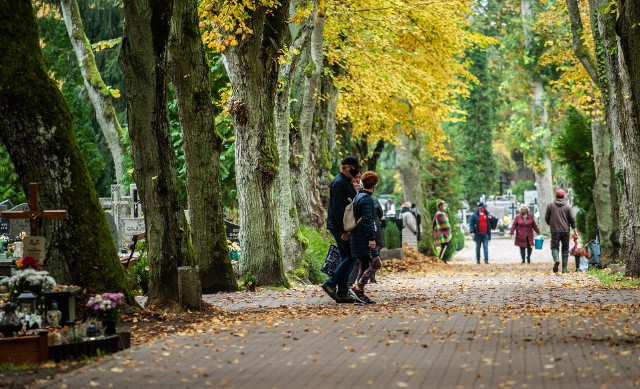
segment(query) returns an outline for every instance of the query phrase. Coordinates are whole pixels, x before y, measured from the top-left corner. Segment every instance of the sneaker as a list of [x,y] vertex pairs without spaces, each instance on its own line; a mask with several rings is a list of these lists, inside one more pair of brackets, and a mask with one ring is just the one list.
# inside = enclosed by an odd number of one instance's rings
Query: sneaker
[[365,293],[361,290],[362,291],[357,291],[353,288],[350,288],[348,291],[350,297],[351,297],[358,303],[364,304],[365,302],[360,296],[364,294]]
[[359,298],[366,304],[376,304],[376,302],[372,300],[367,296],[364,293],[364,291],[355,291],[358,295]]
[[559,262],[555,262],[553,268],[553,273],[557,273],[558,271],[559,266]]
[[326,283],[323,283],[321,287],[327,294],[330,297],[334,300],[337,301],[338,299],[336,288],[331,286]]
[[350,295],[348,294],[345,296],[337,296],[336,301],[338,303],[354,303],[358,302]]

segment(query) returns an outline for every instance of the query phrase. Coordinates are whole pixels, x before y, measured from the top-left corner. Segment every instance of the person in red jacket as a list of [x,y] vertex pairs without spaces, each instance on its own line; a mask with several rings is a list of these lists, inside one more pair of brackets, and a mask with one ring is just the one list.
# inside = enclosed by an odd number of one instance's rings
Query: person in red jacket
[[513,236],[515,231],[515,239],[514,244],[520,248],[521,259],[523,264],[525,263],[525,253],[527,263],[530,263],[530,260],[532,251],[532,247],[534,240],[533,231],[540,235],[540,231],[533,217],[529,213],[529,208],[525,205],[520,206],[520,213],[515,217],[510,230],[510,235]]
[[471,216],[469,220],[469,227],[470,233],[476,243],[476,260],[477,264],[480,264],[481,255],[480,249],[483,246],[484,260],[485,265],[489,263],[488,244],[491,238],[491,229],[490,220],[492,217],[488,211],[485,203],[481,201],[478,204],[478,208]]

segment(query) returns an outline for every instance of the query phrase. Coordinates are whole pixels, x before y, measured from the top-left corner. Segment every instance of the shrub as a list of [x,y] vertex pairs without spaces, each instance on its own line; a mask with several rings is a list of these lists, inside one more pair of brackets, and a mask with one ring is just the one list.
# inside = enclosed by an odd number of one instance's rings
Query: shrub
[[319,284],[324,282],[328,277],[320,271],[330,246],[334,240],[331,234],[327,230],[304,226],[300,228],[300,232],[308,240],[308,245],[304,253],[304,260],[300,262],[299,269],[294,270],[294,274],[298,277],[302,277],[306,276],[308,281],[313,284]]
[[131,285],[133,289],[139,290],[143,295],[147,295],[149,287],[149,264],[147,256],[146,246],[144,242],[138,242],[137,247],[140,251],[139,250],[140,255],[135,264],[129,273],[129,280]]
[[389,249],[395,249],[401,247],[401,234],[399,229],[395,223],[388,222],[383,230],[383,235],[384,239],[385,247]]

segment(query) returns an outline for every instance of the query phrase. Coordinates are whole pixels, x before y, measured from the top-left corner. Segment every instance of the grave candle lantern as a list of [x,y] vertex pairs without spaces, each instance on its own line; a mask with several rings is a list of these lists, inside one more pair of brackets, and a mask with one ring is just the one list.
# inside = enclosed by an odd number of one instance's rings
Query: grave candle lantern
[[30,291],[25,291],[20,294],[17,298],[19,305],[20,311],[31,314],[36,312],[36,304],[37,296]]

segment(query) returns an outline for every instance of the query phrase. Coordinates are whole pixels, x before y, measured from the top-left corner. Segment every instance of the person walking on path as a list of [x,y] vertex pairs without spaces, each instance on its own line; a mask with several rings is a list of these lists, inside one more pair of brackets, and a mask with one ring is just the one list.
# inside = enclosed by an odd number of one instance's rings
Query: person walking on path
[[411,202],[406,201],[402,205],[401,211],[402,223],[402,242],[412,247],[417,250],[418,248],[418,242],[417,238],[418,230],[417,220],[414,214],[411,210]]
[[441,250],[438,256],[440,260],[446,263],[445,254],[446,250],[450,244],[451,238],[451,229],[448,216],[445,211],[446,203],[442,200],[437,203],[438,211],[435,213],[432,224],[434,232],[434,238],[435,244],[440,246]]
[[523,265],[525,262],[525,254],[527,263],[530,263],[532,251],[532,247],[534,240],[533,231],[540,235],[540,231],[532,216],[529,213],[529,208],[525,205],[520,206],[520,213],[515,218],[511,226],[510,235],[513,236],[515,231],[515,238],[514,245],[519,247]]
[[488,265],[489,259],[488,248],[488,244],[491,239],[491,229],[490,220],[491,216],[486,208],[486,204],[482,201],[478,203],[478,208],[472,215],[469,220],[469,227],[470,233],[476,244],[476,260],[477,264],[480,264],[480,247],[483,246],[484,259],[484,263]]
[[356,191],[352,183],[355,176],[359,174],[362,167],[354,156],[346,156],[341,163],[341,170],[336,176],[332,182],[330,188],[330,194],[327,212],[327,222],[326,226],[334,238],[342,260],[330,278],[321,287],[331,298],[340,303],[352,303],[358,301],[357,297],[348,286],[348,279],[355,262],[351,255],[349,240],[350,236],[349,232],[344,229],[343,218],[346,206],[349,204],[349,199],[354,199],[356,195]]
[[354,215],[356,220],[361,220],[359,224],[355,227],[351,234],[350,243],[352,255],[357,258],[360,266],[361,272],[352,289],[358,298],[365,303],[370,304],[376,303],[364,294],[365,285],[373,278],[377,270],[381,268],[380,251],[382,240],[382,234],[377,222],[376,207],[377,200],[372,196],[378,181],[378,175],[372,171],[367,171],[362,176],[363,189],[359,190],[354,201]]
[[570,204],[567,203],[565,197],[566,192],[562,189],[556,189],[556,199],[547,205],[545,216],[545,222],[549,225],[551,233],[551,251],[554,262],[553,272],[557,274],[559,265],[560,243],[562,247],[561,253],[562,257],[562,273],[568,273],[568,264],[570,233],[570,228],[573,229],[574,235],[578,236],[575,223],[575,218]]

